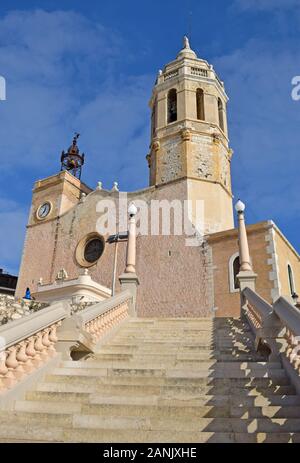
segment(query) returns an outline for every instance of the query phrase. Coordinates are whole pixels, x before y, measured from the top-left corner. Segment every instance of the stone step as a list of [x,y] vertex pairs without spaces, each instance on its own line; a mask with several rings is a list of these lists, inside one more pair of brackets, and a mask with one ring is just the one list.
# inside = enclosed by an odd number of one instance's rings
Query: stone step
[[288,385],[289,381],[284,370],[247,370],[228,369],[212,370],[204,370],[196,369],[192,370],[156,368],[134,368],[129,367],[117,368],[82,368],[65,368],[61,367],[53,370],[51,376],[64,376],[68,381],[71,377],[90,378],[107,377],[108,381],[112,378],[117,377],[157,378],[168,379],[174,378],[175,379],[186,380],[187,385],[189,379],[193,380],[197,379],[199,383],[218,384],[227,384],[229,381],[234,384],[238,383],[243,385],[249,381],[258,385],[271,384]]
[[5,412],[0,412],[0,426],[11,424],[16,425],[21,424],[28,425],[32,425],[36,424],[52,426],[80,428],[105,429],[110,429],[115,431],[120,429],[135,430],[163,430],[168,431],[172,430],[181,431],[210,432],[266,432],[270,433],[285,432],[300,432],[300,418],[294,418],[254,418],[249,419],[233,418],[215,418],[185,417],[178,417],[175,421],[173,417],[160,416],[146,417],[124,417],[104,416],[93,414],[69,414],[18,412],[11,411]]
[[184,398],[180,399],[164,398],[156,395],[140,396],[116,395],[104,395],[95,393],[83,392],[73,393],[67,392],[31,391],[26,393],[26,400],[32,401],[53,402],[67,402],[86,403],[105,404],[128,405],[154,405],[165,406],[188,407],[193,407],[210,405],[217,406],[225,406],[229,404],[235,407],[265,407],[269,406],[290,407],[295,407],[300,406],[300,396],[292,395],[286,395],[282,396],[278,395],[259,396],[221,395],[197,395],[196,398]]
[[[193,370],[198,369],[196,370],[206,371],[210,370],[215,372],[218,371],[235,371],[270,373],[284,372],[280,363],[278,362],[218,362],[214,360],[208,361],[200,361],[196,359]],[[135,368],[134,364],[140,369],[145,366],[145,359],[143,356],[139,357],[134,356],[130,361],[126,360],[116,360],[116,361],[101,359],[103,360],[94,359],[90,359],[86,361],[65,361],[60,364],[60,368],[71,368],[75,370],[79,369],[92,370],[99,368],[109,368],[109,364],[113,364],[117,362],[121,364],[121,368]],[[149,366],[151,357],[149,357],[149,361],[146,362],[148,368],[166,368],[161,364],[162,359],[159,358],[155,363],[153,362],[154,367]],[[169,364],[181,362],[183,366],[185,364],[185,360],[179,359],[174,356],[169,358]],[[190,359],[187,359],[186,362],[189,363]]]
[[166,357],[176,356],[180,359],[181,355],[183,360],[190,358],[191,361],[206,360],[222,361],[253,362],[253,361],[262,362],[266,360],[264,356],[259,354],[247,353],[241,353],[235,354],[235,352],[227,353],[222,354],[214,350],[198,352],[189,351],[185,352],[179,351],[175,349],[171,352],[162,353],[161,351],[155,352],[147,351],[142,353],[140,348],[137,350],[130,348],[129,349],[120,347],[116,348],[106,347],[106,346],[101,349],[101,353],[98,353],[90,357],[96,360],[99,359],[106,358],[106,356],[112,356],[119,355],[130,358],[132,356],[137,356],[140,358],[145,358],[162,359]]
[[0,426],[0,442],[65,442],[74,443],[78,442],[117,443],[179,443],[233,443],[237,442],[242,443],[300,443],[300,433],[289,432],[267,433],[252,433],[208,432],[192,432],[171,430],[171,431],[126,430],[122,429],[116,431],[112,430],[94,429],[76,429],[53,427],[50,428],[33,425],[28,428],[22,426],[10,425]]
[[259,379],[270,379],[277,384],[284,385],[288,385],[290,382],[286,375],[285,371],[281,369],[252,369],[240,370],[236,368],[225,368],[227,367],[212,369],[200,369],[199,367],[192,369],[186,369],[179,367],[166,368],[162,367],[143,368],[141,364],[129,366],[127,363],[118,367],[103,368],[99,366],[95,368],[86,366],[81,368],[80,367],[72,368],[63,367],[54,369],[51,374],[55,375],[96,377],[111,377],[120,376],[148,377],[161,377],[165,378],[196,379],[208,378],[214,382],[214,380],[220,380],[251,379],[256,382]]
[[177,385],[173,386],[169,385],[164,386],[160,385],[130,384],[116,384],[106,383],[104,378],[91,381],[91,377],[88,381],[77,381],[71,378],[71,381],[57,381],[58,377],[54,377],[52,382],[44,382],[39,384],[36,389],[40,391],[75,392],[100,393],[104,395],[137,395],[141,396],[154,395],[158,395],[175,399],[190,398],[197,398],[198,395],[214,394],[219,395],[224,395],[235,394],[244,396],[275,395],[295,395],[295,389],[291,386],[265,385],[265,387],[254,385],[239,386],[230,384],[215,386],[204,385],[195,386]]
[[190,406],[182,407],[174,405],[161,405],[115,404],[95,403],[81,404],[77,402],[69,402],[65,403],[57,402],[48,402],[23,400],[25,401],[16,401],[15,406],[15,411],[21,412],[65,414],[78,414],[78,413],[98,415],[109,417],[113,416],[118,417],[172,417],[180,419],[187,417],[212,418],[229,417],[244,419],[269,417],[270,418],[299,418],[300,414],[300,407],[269,406],[259,407],[235,407],[228,404],[221,406],[210,405],[200,406]]

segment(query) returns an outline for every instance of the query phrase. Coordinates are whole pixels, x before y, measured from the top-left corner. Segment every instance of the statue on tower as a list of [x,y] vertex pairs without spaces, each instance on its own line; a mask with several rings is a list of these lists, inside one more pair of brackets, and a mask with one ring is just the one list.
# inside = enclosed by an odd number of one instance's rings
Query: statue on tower
[[80,179],[81,177],[82,166],[84,165],[84,160],[85,156],[84,153],[81,154],[77,145],[77,141],[80,135],[79,133],[75,132],[72,143],[67,152],[62,151],[61,158],[61,171],[67,170],[68,171],[77,178]]

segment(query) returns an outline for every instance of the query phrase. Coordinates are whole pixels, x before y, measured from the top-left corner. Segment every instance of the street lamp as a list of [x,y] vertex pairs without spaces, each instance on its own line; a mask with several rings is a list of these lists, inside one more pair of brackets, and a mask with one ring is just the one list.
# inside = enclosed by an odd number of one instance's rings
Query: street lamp
[[243,213],[245,211],[245,207],[246,207],[244,203],[239,199],[235,205],[235,210],[239,213]]

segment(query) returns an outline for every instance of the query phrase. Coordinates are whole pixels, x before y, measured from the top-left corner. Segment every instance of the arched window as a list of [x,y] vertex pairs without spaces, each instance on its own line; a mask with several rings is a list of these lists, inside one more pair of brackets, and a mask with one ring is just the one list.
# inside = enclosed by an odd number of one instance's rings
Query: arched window
[[176,89],[171,89],[168,94],[168,124],[177,120],[177,93]]
[[288,273],[289,286],[291,295],[292,295],[296,292],[295,289],[294,277],[292,268],[290,264],[289,263],[287,267]]
[[234,253],[236,254],[232,255],[229,261],[229,282],[230,292],[235,292],[239,291],[239,283],[237,277],[238,274],[240,269],[239,254],[240,253]]
[[220,98],[218,98],[218,109],[219,125],[222,131],[224,131],[224,119],[223,108],[223,104]]
[[155,100],[153,105],[151,119],[151,129],[152,137],[156,136],[155,135],[156,127],[156,104],[157,104],[156,100]]
[[204,94],[203,90],[199,88],[196,92],[196,96],[197,112],[197,119],[200,120],[205,120],[204,100]]

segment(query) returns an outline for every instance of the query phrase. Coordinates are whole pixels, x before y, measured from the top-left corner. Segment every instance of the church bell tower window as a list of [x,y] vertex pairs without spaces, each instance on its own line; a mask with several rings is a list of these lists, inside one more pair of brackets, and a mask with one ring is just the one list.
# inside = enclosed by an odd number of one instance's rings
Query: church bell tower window
[[219,121],[219,125],[222,131],[224,132],[224,121],[223,108],[223,104],[220,98],[218,98],[218,111]]
[[197,119],[200,120],[204,121],[205,120],[204,101],[204,94],[203,90],[199,88],[196,93],[197,114]]
[[168,123],[171,123],[177,121],[177,93],[176,89],[171,89],[168,94]]

